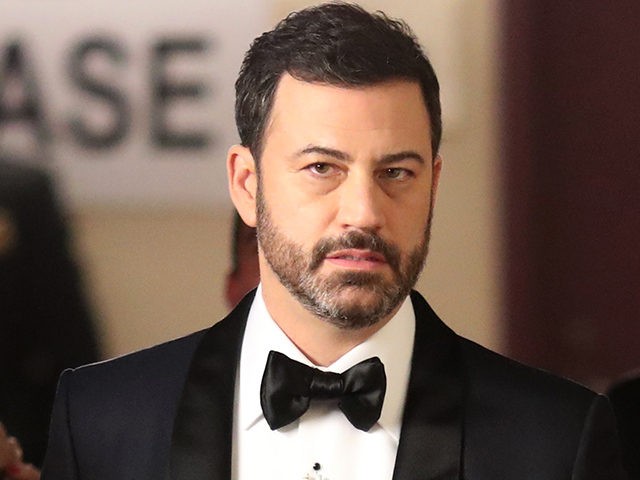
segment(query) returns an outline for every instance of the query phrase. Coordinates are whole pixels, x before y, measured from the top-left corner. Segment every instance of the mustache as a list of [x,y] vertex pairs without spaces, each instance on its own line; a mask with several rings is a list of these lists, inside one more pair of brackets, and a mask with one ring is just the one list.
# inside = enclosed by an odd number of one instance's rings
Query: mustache
[[345,249],[363,249],[382,254],[393,271],[400,274],[400,251],[398,247],[388,242],[378,235],[371,232],[354,230],[346,233],[338,237],[321,239],[314,247],[311,253],[311,259],[309,268],[312,272],[318,269],[328,254],[335,251]]

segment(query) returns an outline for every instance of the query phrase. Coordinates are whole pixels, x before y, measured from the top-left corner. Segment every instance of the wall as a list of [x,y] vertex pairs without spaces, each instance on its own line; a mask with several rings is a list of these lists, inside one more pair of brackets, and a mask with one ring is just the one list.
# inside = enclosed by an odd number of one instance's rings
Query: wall
[[93,305],[98,313],[106,356],[114,356],[158,343],[210,325],[222,317],[226,311],[222,294],[224,275],[228,267],[230,220],[230,207],[220,209],[161,210],[93,208],[79,211],[74,217],[77,247],[91,293]]
[[[445,139],[441,153],[445,162],[436,210],[431,251],[425,272],[418,286],[449,325],[461,333],[498,350],[502,349],[501,255],[499,176],[496,141],[497,94],[496,89],[497,9],[495,0],[480,2],[461,0],[455,2],[370,0],[359,2],[368,8],[383,9],[390,15],[407,18],[424,44],[427,38],[438,43],[437,48],[427,45],[443,83],[454,86],[446,91]],[[112,207],[78,207],[73,215],[77,246],[101,321],[108,356],[124,353],[207,326],[221,317],[225,311],[221,286],[228,263],[230,203],[222,203],[206,207],[167,209]],[[274,20],[290,10],[310,3],[297,0],[272,0],[269,13]]]

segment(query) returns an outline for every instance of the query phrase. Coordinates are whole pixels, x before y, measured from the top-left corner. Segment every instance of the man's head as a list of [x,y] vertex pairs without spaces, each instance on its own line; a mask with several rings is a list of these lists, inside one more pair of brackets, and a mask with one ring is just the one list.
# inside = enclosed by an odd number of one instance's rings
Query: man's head
[[228,162],[230,188],[235,205],[248,225],[257,225],[263,293],[281,305],[292,299],[314,315],[344,329],[361,329],[390,317],[415,284],[426,257],[432,210],[441,163],[437,153],[441,132],[438,83],[429,63],[406,26],[380,14],[372,15],[353,5],[328,4],[295,13],[255,41],[246,57],[237,85],[237,123],[243,145],[230,148]]
[[329,3],[292,13],[278,24],[274,30],[264,33],[254,41],[244,59],[236,85],[236,122],[242,145],[248,147],[258,162],[262,152],[263,137],[269,121],[276,89],[284,73],[302,81],[347,87],[371,85],[393,79],[413,80],[419,84],[430,118],[432,151],[434,156],[438,153],[442,132],[441,110],[437,78],[431,65],[408,26],[400,21],[390,19],[382,13],[370,14],[357,5],[341,3]]

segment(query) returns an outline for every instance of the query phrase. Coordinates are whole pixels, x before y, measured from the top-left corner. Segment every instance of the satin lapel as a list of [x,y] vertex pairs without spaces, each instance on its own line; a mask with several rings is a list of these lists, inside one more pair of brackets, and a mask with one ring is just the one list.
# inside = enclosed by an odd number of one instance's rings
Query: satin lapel
[[194,354],[180,402],[177,409],[172,440],[170,459],[170,479],[175,480],[231,480],[232,423],[236,372],[246,320],[254,295],[250,294],[224,319],[209,329],[204,335]]
[[416,479],[449,480],[461,478],[461,465],[463,438],[463,404],[464,390],[463,373],[457,346],[457,337],[449,328],[444,325],[421,296],[414,291],[411,296],[416,317],[416,330],[411,372],[393,480],[412,480]]

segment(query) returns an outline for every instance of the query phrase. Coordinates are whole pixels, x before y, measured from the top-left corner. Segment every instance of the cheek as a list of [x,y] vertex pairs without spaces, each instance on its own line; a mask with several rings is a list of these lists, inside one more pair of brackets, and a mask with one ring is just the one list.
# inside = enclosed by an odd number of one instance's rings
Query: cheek
[[403,228],[399,229],[400,233],[397,243],[403,252],[407,253],[411,251],[424,240],[424,234],[426,227],[426,223],[416,222],[410,225],[405,225]]
[[262,188],[263,200],[268,210],[273,223],[289,235],[298,235],[300,241],[315,237],[319,238],[326,235],[335,211],[335,205],[331,195],[318,196],[310,194],[306,188],[294,182],[293,178],[289,177],[287,182],[282,180],[287,175],[283,175],[281,179],[271,182],[266,178]]
[[398,237],[397,240],[398,245],[405,251],[413,249],[417,244],[421,243],[424,239],[429,220],[430,201],[416,202],[409,207],[402,208],[406,214],[399,214],[391,216],[390,220],[392,229]]
[[280,194],[270,196],[267,192],[263,197],[263,203],[272,227],[281,235],[290,240],[306,251],[310,251],[315,245],[319,239],[326,235],[326,225],[323,220],[323,210],[312,205],[301,203],[288,197],[281,190]]
[[274,168],[263,172],[260,180],[260,184],[263,198],[273,215],[279,214],[279,212],[287,212],[285,216],[289,216],[291,211],[295,211],[295,206],[301,203],[304,190],[299,187],[295,180],[295,175],[281,168],[275,169]]
[[283,228],[287,230],[289,236],[306,249],[305,250],[310,251],[320,239],[333,235],[330,228],[331,221],[327,215],[326,209],[315,205],[295,205],[286,212],[283,211],[280,217]]

